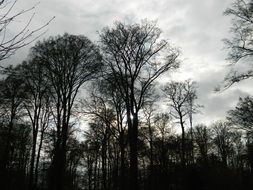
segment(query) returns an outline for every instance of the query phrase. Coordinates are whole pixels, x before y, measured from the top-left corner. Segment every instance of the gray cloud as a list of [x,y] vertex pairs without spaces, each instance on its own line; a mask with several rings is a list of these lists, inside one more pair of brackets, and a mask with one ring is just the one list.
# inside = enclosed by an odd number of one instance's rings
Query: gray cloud
[[[174,74],[174,78],[186,79],[190,78],[197,81],[199,85],[198,91],[199,103],[205,106],[200,114],[195,117],[200,122],[210,122],[217,119],[224,118],[227,110],[232,108],[236,103],[239,96],[244,96],[252,93],[248,80],[235,86],[223,93],[213,94],[214,88],[221,82],[228,71],[227,64],[225,60],[227,52],[223,50],[224,45],[222,39],[229,36],[230,18],[223,16],[223,11],[234,1],[230,0],[213,0],[209,1],[197,0],[136,0],[99,0],[95,1],[91,0],[41,0],[40,4],[36,9],[36,15],[31,26],[32,27],[40,26],[52,17],[56,16],[55,20],[50,24],[48,33],[43,37],[60,34],[67,32],[74,34],[83,34],[95,41],[98,40],[98,36],[97,31],[101,31],[103,27],[112,25],[115,20],[120,20],[126,22],[138,22],[143,19],[158,20],[158,25],[163,31],[162,37],[170,40],[172,43],[181,48],[183,54],[181,55],[182,65],[178,72]],[[14,63],[22,61],[26,56],[28,52],[28,48],[21,50],[11,59],[5,63]],[[24,8],[28,8],[38,1],[30,0],[23,1],[19,0],[15,10],[20,10]],[[13,27],[11,31],[17,30],[17,27]]]

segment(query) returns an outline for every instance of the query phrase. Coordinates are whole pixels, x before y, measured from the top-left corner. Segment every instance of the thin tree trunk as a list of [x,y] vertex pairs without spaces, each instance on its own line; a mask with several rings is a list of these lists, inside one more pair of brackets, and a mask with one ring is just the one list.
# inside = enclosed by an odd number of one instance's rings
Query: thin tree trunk
[[32,189],[30,190],[34,189],[34,166],[36,153],[36,149],[37,135],[37,131],[35,130],[33,131],[32,150],[31,157],[30,166],[30,170],[29,185],[29,189]]
[[185,133],[184,128],[183,119],[180,115],[180,123],[182,131],[182,148],[181,146],[182,150],[182,156],[181,160],[183,169],[184,169],[186,164],[185,161]]
[[97,170],[98,158],[99,160],[98,156],[99,157],[97,154],[95,160],[94,172],[94,176],[93,180],[94,178],[94,183],[93,190],[97,190],[97,176],[98,178]]
[[35,181],[34,179],[35,186],[37,186],[38,180],[38,168],[40,159],[40,155],[42,147],[44,135],[44,130],[42,130],[41,133],[39,145],[37,155],[35,169],[35,175],[34,173],[35,177]]
[[12,98],[11,115],[9,125],[7,137],[7,140],[4,153],[4,161],[3,166],[5,175],[3,181],[5,188],[8,190],[11,188],[11,174],[9,166],[9,164],[12,160],[11,151],[11,147],[12,135],[14,122],[15,114],[14,104],[14,100]]
[[148,125],[149,131],[150,142],[149,140],[150,148],[150,176],[154,175],[153,174],[153,136],[151,127],[150,120]]
[[88,186],[89,190],[92,190],[92,176],[93,170],[91,169],[93,169],[92,165],[91,158],[90,159],[88,155],[87,161],[88,171]]
[[107,170],[106,163],[107,165],[106,159],[107,155],[106,151],[107,153],[107,149],[106,144],[107,144],[106,140],[107,136],[106,133],[102,143],[102,177],[103,189],[106,190],[107,190]]

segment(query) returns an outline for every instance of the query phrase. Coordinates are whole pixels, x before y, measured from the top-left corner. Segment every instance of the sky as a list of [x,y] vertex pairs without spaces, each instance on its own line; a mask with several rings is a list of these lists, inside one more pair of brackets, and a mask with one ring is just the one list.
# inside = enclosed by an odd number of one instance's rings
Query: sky
[[[73,34],[81,34],[86,36],[95,42],[98,41],[98,34],[103,28],[107,26],[111,27],[115,21],[121,21],[127,23],[132,23],[139,22],[144,19],[153,20],[157,20],[157,26],[163,31],[162,37],[167,40],[173,45],[180,48],[181,54],[180,58],[181,62],[181,66],[179,70],[171,76],[170,74],[159,80],[165,80],[169,78],[184,80],[189,79],[196,81],[198,84],[198,89],[197,93],[198,97],[197,103],[204,106],[199,114],[194,116],[194,124],[201,123],[209,124],[217,120],[224,119],[228,110],[233,109],[238,101],[238,98],[253,94],[251,86],[252,81],[248,80],[235,85],[225,91],[217,93],[213,91],[217,85],[221,84],[226,74],[231,69],[227,60],[226,62],[227,51],[221,39],[232,37],[229,31],[231,24],[231,18],[222,14],[233,2],[233,0],[129,0],[39,0],[19,0],[12,11],[14,12],[29,8],[36,5],[35,9],[22,16],[9,27],[9,32],[15,34],[29,19],[33,12],[35,13],[30,28],[40,27],[53,17],[56,17],[47,28],[48,31],[40,39],[46,38],[52,35],[60,35],[66,32]],[[3,64],[15,64],[20,63],[28,56],[29,46],[18,51],[11,59],[5,60]]]

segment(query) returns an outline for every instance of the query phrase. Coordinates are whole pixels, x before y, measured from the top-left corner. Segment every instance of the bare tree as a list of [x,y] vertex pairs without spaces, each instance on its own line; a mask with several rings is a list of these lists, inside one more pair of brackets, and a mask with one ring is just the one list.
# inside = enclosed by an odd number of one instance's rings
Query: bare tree
[[199,106],[198,105],[194,105],[192,104],[193,100],[197,98],[196,93],[196,88],[195,83],[194,83],[190,81],[185,81],[187,82],[173,82],[166,84],[163,90],[169,102],[169,106],[173,109],[172,110],[171,114],[177,121],[180,124],[182,132],[182,156],[181,156],[183,168],[185,165],[185,123],[186,119],[189,115],[189,113],[193,113],[196,112],[196,111]]
[[139,120],[139,112],[143,105],[146,93],[152,83],[163,73],[178,66],[177,58],[180,53],[175,49],[170,47],[167,41],[159,39],[161,32],[155,25],[154,23],[148,22],[144,22],[140,24],[133,24],[127,25],[116,21],[114,28],[105,28],[100,35],[102,52],[104,56],[104,62],[106,67],[104,71],[105,79],[110,81],[120,93],[124,101],[126,109],[128,128],[128,134],[130,146],[130,183],[131,189],[135,190],[138,189],[138,163],[137,154],[138,150],[137,143]]
[[247,131],[248,132],[252,133],[253,127],[253,98],[249,97],[244,97],[246,98],[239,98],[239,101],[236,106],[235,109],[228,111],[228,120],[230,121],[239,128]]
[[51,37],[43,42],[39,42],[32,48],[31,57],[39,62],[45,69],[45,75],[48,79],[52,88],[51,94],[55,103],[56,138],[56,143],[54,149],[54,156],[51,170],[52,168],[51,184],[50,182],[51,189],[55,189],[60,190],[64,189],[64,178],[66,166],[66,158],[67,142],[69,134],[70,119],[72,114],[72,108],[80,87],[87,81],[93,78],[100,69],[101,65],[101,57],[98,49],[90,40],[83,36],[79,36],[64,34],[63,36]]
[[[6,185],[2,185],[3,187],[8,188],[11,182],[11,178],[10,171],[12,167],[12,162],[13,160],[11,154],[12,156],[13,143],[13,139],[16,138],[12,135],[15,133],[15,125],[23,114],[22,109],[22,103],[24,100],[26,95],[25,92],[25,87],[22,78],[17,76],[13,74],[11,74],[5,79],[1,81],[0,82],[0,96],[1,94],[0,102],[0,106],[2,118],[4,118],[4,120],[8,122],[6,136],[6,140],[3,145],[4,147],[2,163],[0,164],[0,168],[3,173],[2,174],[1,178],[3,179],[2,182]],[[15,72],[16,69],[12,67],[9,67],[9,70],[13,70]]]
[[155,129],[154,122],[154,114],[155,110],[154,101],[150,101],[149,103],[146,103],[145,108],[144,106],[143,112],[145,120],[144,124],[147,128],[147,138],[150,150],[149,154],[150,166],[150,171],[151,185],[153,182],[153,178],[154,160],[154,144],[155,132],[154,127]]
[[[41,144],[43,140],[43,134],[47,125],[48,125],[50,113],[51,113],[49,109],[50,105],[50,95],[49,95],[51,88],[50,84],[49,79],[45,77],[45,69],[39,61],[34,59],[28,62],[24,62],[16,67],[16,71],[15,75],[19,75],[19,77],[22,77],[26,90],[26,97],[23,103],[24,107],[31,122],[32,126],[32,146],[30,167],[29,182],[30,189],[34,189],[37,185],[38,173],[38,166],[40,155]],[[40,138],[40,142],[38,143],[38,134],[41,133]],[[38,151],[37,150],[38,144],[39,146]]]
[[233,84],[245,79],[251,78],[253,75],[252,61],[253,51],[253,42],[252,38],[253,28],[253,4],[251,0],[236,0],[231,7],[227,9],[224,13],[226,15],[232,16],[232,24],[231,31],[233,35],[232,39],[225,39],[224,41],[228,49],[229,49],[228,60],[232,61],[234,64],[240,61],[244,64],[246,64],[246,67],[249,68],[246,72],[232,70],[228,74],[225,79],[225,88],[229,87]]
[[211,140],[211,136],[210,129],[209,129],[203,124],[198,124],[194,129],[193,134],[194,132],[194,137],[196,144],[197,144],[200,158],[200,160],[203,164],[207,164],[208,162],[208,153],[210,150]]
[[[14,13],[14,9],[18,1],[19,0],[1,0],[0,3],[0,57],[0,61],[5,59],[9,57],[14,54],[17,50],[33,42],[46,32],[46,30],[44,30],[54,18],[52,18],[47,22],[43,25],[37,28],[31,30],[30,27],[32,21],[35,15],[36,14],[32,12],[36,9],[36,5],[26,9],[15,12]],[[15,23],[19,18],[23,16],[24,15],[28,15],[29,17],[22,28],[13,35],[10,35],[8,30],[9,30],[11,24]]]
[[157,131],[158,140],[159,138],[160,140],[160,146],[158,151],[160,155],[159,154],[160,159],[160,163],[162,167],[165,171],[168,165],[168,154],[167,156],[168,149],[166,146],[166,142],[168,138],[168,136],[172,134],[172,129],[173,123],[172,125],[171,119],[172,119],[170,115],[166,113],[158,113],[160,114],[156,114],[154,119],[155,127]]
[[[118,185],[120,189],[124,189],[126,185],[125,186],[126,176],[126,153],[127,143],[126,134],[127,132],[125,119],[126,111],[123,100],[119,92],[111,84],[106,81],[102,80],[96,80],[92,85],[93,90],[90,94],[88,101],[83,100],[82,103],[83,108],[82,113],[88,114],[93,119],[99,119],[103,122],[106,127],[107,133],[109,132],[111,136],[113,136],[116,142],[119,147],[120,157],[120,171],[119,175],[120,179]],[[104,189],[106,186],[104,183]]]
[[221,161],[222,159],[223,166],[227,167],[228,163],[228,156],[230,155],[233,148],[233,133],[231,130],[231,125],[227,122],[217,121],[219,122],[214,123],[212,129],[213,127],[214,137],[214,143],[216,146],[218,150],[219,155],[221,156]]
[[231,110],[228,111],[228,115],[227,117],[228,121],[232,123],[236,129],[242,130],[247,133],[246,134],[247,138],[246,137],[247,143],[247,154],[249,163],[251,168],[251,172],[253,173],[253,158],[252,149],[253,145],[252,141],[253,137],[253,98],[248,96],[244,98],[239,98],[239,100],[235,108]]

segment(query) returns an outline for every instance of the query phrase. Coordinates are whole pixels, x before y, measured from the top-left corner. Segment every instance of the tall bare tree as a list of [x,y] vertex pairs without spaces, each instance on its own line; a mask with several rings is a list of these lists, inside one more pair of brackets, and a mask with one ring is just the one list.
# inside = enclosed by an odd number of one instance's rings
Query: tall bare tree
[[[26,97],[23,103],[24,107],[31,122],[32,128],[32,146],[30,168],[29,181],[30,189],[34,189],[36,186],[38,175],[38,166],[40,155],[41,144],[43,140],[43,134],[46,127],[48,125],[50,113],[51,113],[49,109],[50,105],[50,93],[51,87],[49,81],[49,79],[45,77],[45,69],[39,61],[34,59],[28,62],[24,62],[16,67],[17,72],[15,74],[22,78],[24,85],[26,89]],[[41,132],[40,139],[40,143],[38,143],[38,136]],[[39,147],[37,152],[37,146]]]
[[56,139],[56,144],[54,148],[54,156],[52,166],[52,173],[50,187],[53,190],[60,190],[64,189],[64,178],[66,166],[66,153],[67,147],[66,147],[69,134],[69,127],[72,108],[78,92],[81,86],[87,81],[93,78],[100,69],[101,65],[101,57],[98,49],[90,40],[83,36],[78,36],[65,34],[62,36],[50,37],[49,39],[39,42],[32,48],[31,55],[32,58],[40,62],[45,69],[46,76],[50,82],[49,84],[52,86],[52,92],[51,94],[55,103]]
[[114,28],[105,28],[100,35],[102,52],[104,56],[104,61],[106,68],[104,69],[105,79],[111,82],[120,93],[124,101],[127,115],[128,133],[130,149],[130,188],[134,190],[138,189],[138,161],[137,157],[138,153],[137,141],[139,121],[139,111],[143,106],[147,92],[153,82],[162,74],[167,71],[178,67],[178,62],[177,60],[179,53],[176,49],[172,48],[166,40],[160,40],[161,30],[156,27],[155,23],[145,21],[140,24],[125,24],[118,22],[115,23]]

